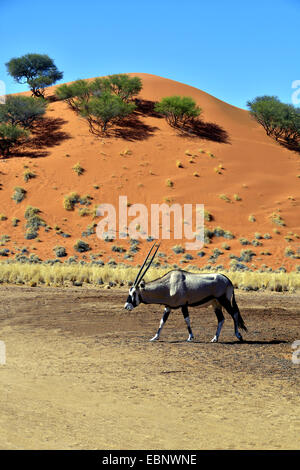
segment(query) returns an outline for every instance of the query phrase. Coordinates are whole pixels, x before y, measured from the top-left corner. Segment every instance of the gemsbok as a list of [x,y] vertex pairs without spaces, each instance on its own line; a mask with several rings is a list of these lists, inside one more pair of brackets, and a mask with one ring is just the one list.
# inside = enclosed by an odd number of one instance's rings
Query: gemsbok
[[[157,332],[150,341],[155,341],[159,339],[162,329],[168,318],[171,310],[181,308],[187,327],[189,335],[187,341],[192,341],[194,338],[190,323],[188,307],[204,307],[212,304],[218,323],[215,335],[211,341],[214,343],[218,341],[224,321],[223,308],[231,315],[234,323],[234,331],[237,338],[242,342],[243,338],[239,331],[239,327],[246,331],[247,329],[241,316],[235,297],[233,284],[225,275],[216,273],[209,274],[193,273],[178,269],[172,270],[163,276],[150,282],[146,283],[143,279],[147,271],[151,265],[160,245],[154,243],[138,273],[132,286],[129,290],[129,294],[126,302],[124,308],[128,310],[132,310],[140,304],[158,304],[166,306]],[[145,268],[148,259],[155,247],[153,256]]]

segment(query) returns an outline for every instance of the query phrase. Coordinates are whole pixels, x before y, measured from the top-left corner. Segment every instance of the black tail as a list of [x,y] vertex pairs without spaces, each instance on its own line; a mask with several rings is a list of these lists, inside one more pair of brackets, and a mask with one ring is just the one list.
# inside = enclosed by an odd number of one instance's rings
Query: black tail
[[243,320],[238,307],[237,303],[236,303],[234,291],[233,290],[232,302],[232,306],[234,309],[234,310],[238,312],[238,326],[242,329],[246,331],[248,331],[246,326]]

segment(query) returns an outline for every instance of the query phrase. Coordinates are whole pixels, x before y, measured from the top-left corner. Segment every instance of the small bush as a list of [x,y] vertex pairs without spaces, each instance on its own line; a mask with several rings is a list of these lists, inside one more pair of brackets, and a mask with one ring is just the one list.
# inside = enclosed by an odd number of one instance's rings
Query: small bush
[[172,247],[172,249],[176,255],[177,254],[184,253],[185,251],[185,249],[180,245],[176,245]]
[[281,226],[285,226],[285,223],[281,216],[277,212],[273,212],[270,216],[271,221],[275,224]]
[[81,217],[87,216],[91,214],[90,210],[86,208],[79,208],[78,212]]
[[79,202],[79,198],[80,198],[79,194],[73,192],[64,197],[63,205],[64,209],[65,209],[69,211],[73,211],[74,209],[75,204]]
[[36,176],[37,175],[29,170],[26,170],[23,174],[24,181],[27,182],[31,179],[35,178]]
[[24,189],[20,187],[15,187],[14,189],[14,193],[12,197],[13,200],[17,203],[19,203],[23,201],[26,195],[27,191]]
[[38,234],[37,230],[35,229],[30,228],[26,231],[25,235],[25,239],[29,239],[28,240],[37,238]]
[[225,194],[220,194],[219,197],[221,199],[228,203],[232,202],[231,201],[229,197]]
[[121,246],[113,245],[111,249],[114,252],[124,253],[127,250]]
[[78,240],[74,246],[75,251],[80,252],[80,253],[83,252],[89,251],[91,249],[88,243],[85,242],[81,240]]
[[250,244],[249,240],[243,237],[239,238],[240,243],[243,245],[248,245]]
[[230,246],[226,243],[223,243],[222,246],[222,248],[226,250],[230,250]]
[[213,220],[213,216],[212,215],[208,210],[204,210],[204,220],[209,221]]
[[79,176],[83,174],[85,170],[81,167],[79,163],[76,163],[72,168],[75,172]]
[[67,256],[66,250],[65,247],[59,246],[57,246],[53,248],[53,250],[55,253],[57,257],[63,257]]

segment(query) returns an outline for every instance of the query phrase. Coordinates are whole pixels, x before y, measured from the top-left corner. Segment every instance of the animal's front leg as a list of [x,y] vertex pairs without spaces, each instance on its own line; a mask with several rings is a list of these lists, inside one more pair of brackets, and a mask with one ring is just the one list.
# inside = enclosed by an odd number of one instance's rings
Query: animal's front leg
[[158,330],[156,334],[150,341],[154,341],[158,340],[162,329],[167,320],[170,313],[170,309],[169,307],[165,307],[163,316],[160,322],[160,324]]
[[187,328],[189,333],[189,336],[187,340],[189,342],[193,340],[194,338],[190,324],[190,322],[188,308],[187,306],[183,306],[182,308],[182,312],[186,323],[187,324]]

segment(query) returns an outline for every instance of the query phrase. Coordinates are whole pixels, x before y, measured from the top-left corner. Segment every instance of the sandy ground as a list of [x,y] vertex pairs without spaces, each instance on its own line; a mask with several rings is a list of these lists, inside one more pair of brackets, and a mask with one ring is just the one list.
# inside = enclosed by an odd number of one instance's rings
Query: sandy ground
[[193,344],[186,343],[187,333],[181,312],[172,312],[159,343],[149,343],[158,326],[163,309],[155,306],[143,306],[128,314],[122,308],[127,295],[125,290],[62,289],[1,286],[1,340],[6,342],[7,363],[0,366],[0,449],[296,449],[300,447],[299,396],[300,366],[292,363],[292,341],[300,339],[299,324],[299,297],[295,295],[237,292],[237,299],[249,331],[244,337],[245,344],[236,343],[231,320],[227,315],[219,344],[209,344],[216,327],[215,314],[209,309],[191,309],[191,320],[196,339]]

